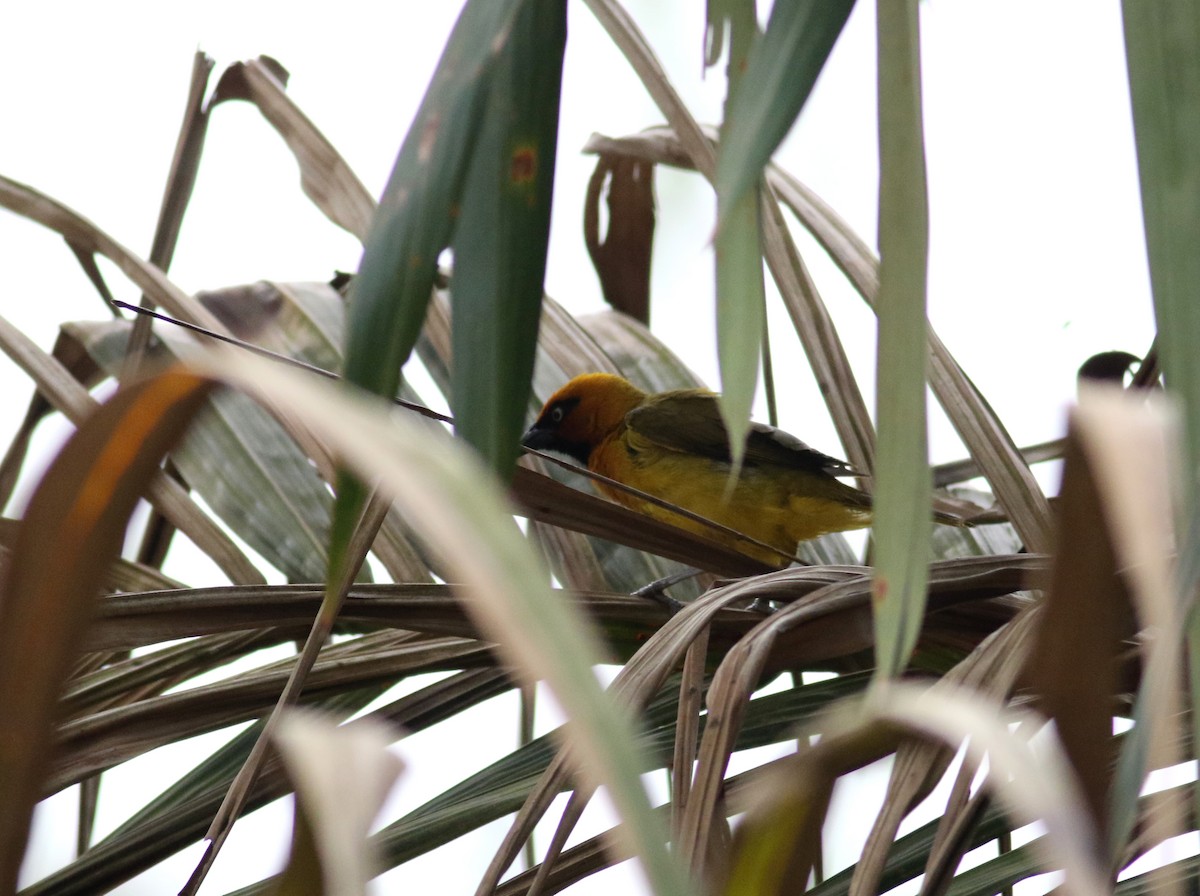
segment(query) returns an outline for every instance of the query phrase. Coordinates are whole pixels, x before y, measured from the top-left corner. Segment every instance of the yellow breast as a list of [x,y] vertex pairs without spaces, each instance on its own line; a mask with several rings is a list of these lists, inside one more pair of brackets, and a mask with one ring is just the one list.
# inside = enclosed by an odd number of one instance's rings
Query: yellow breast
[[[871,516],[857,491],[828,477],[774,466],[745,467],[733,488],[729,488],[730,465],[699,456],[668,450],[623,428],[604,441],[589,459],[593,471],[655,496],[767,544],[788,555],[794,554],[798,542],[829,532],[868,526]],[[786,561],[776,553],[741,542],[663,508],[614,489],[604,489],[612,498],[643,513],[727,544],[770,565],[783,565]]]

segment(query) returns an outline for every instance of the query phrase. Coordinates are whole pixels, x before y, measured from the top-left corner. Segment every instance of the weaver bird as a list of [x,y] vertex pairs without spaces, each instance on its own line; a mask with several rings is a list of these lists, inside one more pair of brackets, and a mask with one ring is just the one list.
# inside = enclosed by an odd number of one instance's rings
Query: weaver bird
[[532,428],[522,437],[524,446],[566,454],[596,473],[664,500],[772,546],[776,552],[751,545],[598,481],[599,488],[616,501],[646,514],[729,545],[772,566],[783,566],[801,541],[827,533],[866,527],[871,521],[871,496],[836,479],[855,473],[848,465],[813,449],[790,434],[764,424],[751,423],[740,472],[730,488],[732,465],[726,429],[720,416],[716,394],[703,390],[681,390],[648,394],[619,376],[595,372],[575,377],[549,398]]

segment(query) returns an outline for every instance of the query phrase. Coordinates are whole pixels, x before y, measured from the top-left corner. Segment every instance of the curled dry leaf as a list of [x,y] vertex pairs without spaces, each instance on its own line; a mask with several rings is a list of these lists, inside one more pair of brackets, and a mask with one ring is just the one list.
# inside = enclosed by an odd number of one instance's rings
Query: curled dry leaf
[[[649,322],[650,300],[650,269],[655,221],[653,182],[654,164],[627,157],[601,155],[588,185],[584,210],[584,232],[585,242],[599,278],[605,299],[611,307],[645,324]],[[605,192],[607,197],[607,230],[601,237],[599,204]]]

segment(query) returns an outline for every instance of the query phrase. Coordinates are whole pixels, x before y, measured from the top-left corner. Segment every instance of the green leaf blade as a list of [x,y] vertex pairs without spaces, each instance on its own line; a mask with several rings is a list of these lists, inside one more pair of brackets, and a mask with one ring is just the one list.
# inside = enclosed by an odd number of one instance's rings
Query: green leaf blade
[[401,148],[367,239],[363,259],[355,282],[347,326],[346,379],[375,393],[391,397],[398,387],[400,366],[406,361],[417,338],[436,273],[438,256],[449,243],[455,214],[477,136],[476,122],[486,98],[491,69],[520,0],[476,1],[467,4],[453,30],[415,120]]
[[907,664],[924,618],[932,484],[926,444],[926,358],[927,326],[925,308],[928,242],[928,219],[920,89],[919,42],[916,0],[889,0],[880,4],[878,17],[880,154],[880,286],[878,306],[877,411],[879,442],[875,503],[876,574],[874,586],[877,674],[881,678],[899,674]]
[[[761,346],[766,324],[765,291],[762,264],[762,232],[758,191],[733,197],[718,188],[718,229],[715,239],[718,362],[721,374],[720,413],[727,429],[735,479],[745,447],[752,404],[756,393]],[[733,132],[730,116],[757,31],[754,2],[727,0],[709,5],[710,55],[719,51],[727,28],[729,35],[728,88],[721,142]]]
[[500,476],[506,477],[516,459],[529,396],[543,291],[554,175],[560,89],[566,34],[566,8],[562,0],[531,0],[514,19],[509,44],[497,64],[461,204],[461,215],[453,238],[452,329],[453,350],[452,397],[457,433],[473,445]]
[[761,343],[766,321],[765,295],[759,223],[758,191],[744,196],[730,212],[715,241],[717,293],[718,355],[722,383],[720,404],[721,414],[729,434],[731,455],[737,465],[744,451],[752,405],[757,385]]
[[766,30],[751,50],[743,78],[749,88],[735,93],[727,119],[729,126],[723,135],[717,164],[716,185],[719,192],[734,203],[753,187],[764,167],[797,118],[854,6],[854,0],[797,0],[797,2],[774,4]]

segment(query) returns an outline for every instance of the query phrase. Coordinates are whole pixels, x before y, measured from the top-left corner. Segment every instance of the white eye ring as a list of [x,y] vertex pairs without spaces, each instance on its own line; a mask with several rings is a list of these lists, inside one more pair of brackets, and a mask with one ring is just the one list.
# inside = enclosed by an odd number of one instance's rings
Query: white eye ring
[[556,424],[561,423],[565,415],[564,409],[560,406],[555,406],[550,413],[550,421]]

